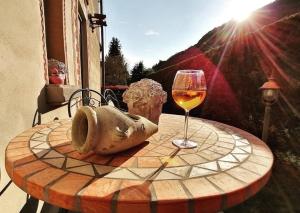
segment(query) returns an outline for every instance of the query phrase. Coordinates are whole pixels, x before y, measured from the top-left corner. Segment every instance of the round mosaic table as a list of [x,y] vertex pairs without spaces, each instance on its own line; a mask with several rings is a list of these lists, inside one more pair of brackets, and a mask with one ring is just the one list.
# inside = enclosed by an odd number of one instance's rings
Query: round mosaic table
[[72,210],[86,212],[215,212],[232,206],[241,203],[261,189],[269,179],[273,162],[273,156],[270,150],[261,140],[246,132],[230,126],[216,122],[194,118],[190,118],[188,136],[198,143],[198,147],[193,149],[179,149],[173,146],[171,142],[174,138],[183,138],[183,116],[162,114],[160,120],[159,131],[143,144],[127,151],[115,155],[103,156],[92,153],[80,154],[72,148],[70,132],[71,124],[70,120],[59,121],[33,127],[14,138],[8,145],[6,152],[6,169],[13,182],[26,192],[35,197],[57,206]]

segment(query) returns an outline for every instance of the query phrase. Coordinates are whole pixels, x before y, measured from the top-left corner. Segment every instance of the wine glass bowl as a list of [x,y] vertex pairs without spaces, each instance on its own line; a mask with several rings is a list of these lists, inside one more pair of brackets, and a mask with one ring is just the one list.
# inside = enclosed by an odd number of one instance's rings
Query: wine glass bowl
[[172,95],[175,102],[182,108],[186,110],[190,110],[196,107],[202,103],[206,95],[206,90],[201,90],[197,91],[193,90],[172,90]]
[[184,139],[177,139],[173,141],[174,145],[180,148],[193,148],[197,147],[197,143],[194,142],[187,139],[188,119],[189,111],[198,106],[203,102],[206,96],[206,82],[203,70],[179,70],[176,74],[173,84],[172,89],[172,96],[177,105],[185,110]]

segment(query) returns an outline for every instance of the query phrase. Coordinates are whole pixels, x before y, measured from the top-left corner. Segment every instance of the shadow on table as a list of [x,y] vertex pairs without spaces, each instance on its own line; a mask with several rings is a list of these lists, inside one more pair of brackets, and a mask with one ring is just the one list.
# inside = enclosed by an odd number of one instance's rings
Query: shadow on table
[[164,162],[152,175],[147,178],[150,183],[152,183],[154,179],[158,176],[163,169],[166,168],[169,163],[177,154],[177,153],[182,149],[178,148],[169,156],[169,159]]

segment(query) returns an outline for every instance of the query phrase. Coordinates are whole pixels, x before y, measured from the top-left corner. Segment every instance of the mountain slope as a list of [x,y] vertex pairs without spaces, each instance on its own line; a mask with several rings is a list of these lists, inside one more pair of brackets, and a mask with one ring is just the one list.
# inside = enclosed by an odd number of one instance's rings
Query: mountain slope
[[[284,126],[290,118],[299,116],[300,104],[300,13],[293,13],[300,10],[300,2],[288,0],[290,1],[277,1],[257,11],[254,18],[250,21],[241,25],[231,22],[214,29],[207,34],[195,45],[171,57],[167,61],[159,63],[155,68],[158,72],[149,77],[161,83],[168,94],[168,101],[164,107],[164,111],[172,113],[179,113],[183,111],[174,104],[171,95],[171,91],[172,81],[178,69],[203,69],[207,78],[208,86],[208,96],[203,106],[192,111],[192,115],[222,121],[252,131],[252,133],[256,133],[260,132],[263,114],[263,105],[261,101],[261,93],[258,88],[267,80],[267,76],[272,72],[281,87],[281,97],[279,103],[274,109],[277,116],[277,125]],[[223,40],[224,34],[232,36],[225,36],[227,39]]]

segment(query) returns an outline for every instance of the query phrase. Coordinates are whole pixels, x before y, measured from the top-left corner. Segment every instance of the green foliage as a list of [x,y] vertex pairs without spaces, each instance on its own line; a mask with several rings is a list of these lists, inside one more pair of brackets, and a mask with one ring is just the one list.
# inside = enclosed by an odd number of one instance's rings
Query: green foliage
[[113,37],[111,43],[110,41],[109,51],[108,55],[111,56],[118,56],[122,55],[121,51],[121,47],[120,40],[117,38]]
[[159,62],[153,65],[152,68],[155,72],[159,70],[160,68],[164,66],[164,64],[166,61],[159,60]]
[[135,64],[131,72],[131,77],[130,82],[132,83],[140,80],[145,77],[145,69],[144,65],[142,61],[139,61],[141,62]]
[[128,73],[127,64],[122,53],[121,52],[121,46],[120,41],[116,38],[113,37],[111,42],[110,43],[109,53],[108,54],[105,58],[105,69],[106,67],[105,76],[105,81],[106,85],[126,85],[127,83]]
[[105,62],[106,66],[105,81],[107,85],[126,85],[128,76],[127,68],[127,64],[126,64],[124,59],[123,56],[106,56]]
[[148,68],[144,70],[145,77],[146,76],[150,75],[156,72],[153,68]]

